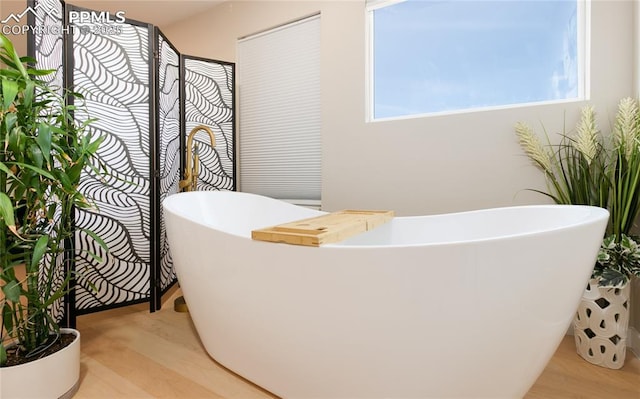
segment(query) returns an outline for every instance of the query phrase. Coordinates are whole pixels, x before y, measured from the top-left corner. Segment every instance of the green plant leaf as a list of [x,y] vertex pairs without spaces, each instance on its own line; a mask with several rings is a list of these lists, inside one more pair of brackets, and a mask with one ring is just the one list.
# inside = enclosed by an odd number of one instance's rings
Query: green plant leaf
[[31,260],[31,270],[36,270],[36,268],[40,262],[42,258],[47,251],[48,247],[49,237],[48,235],[42,235],[37,241],[34,247]]
[[[70,291],[68,287],[72,277],[72,275],[68,274],[65,279],[62,283],[59,288],[52,292],[45,302],[41,303],[43,308],[47,308],[61,298]],[[52,317],[47,312],[46,317],[48,318]],[[55,322],[51,320],[53,325]]]
[[13,151],[17,155],[22,154],[23,150],[20,146],[21,141],[20,139],[23,134],[20,129],[13,129],[7,132],[7,136],[5,139],[5,146],[8,142],[8,146],[9,150]]
[[[9,58],[3,55],[0,55],[0,61],[1,61],[6,65],[10,67],[15,69],[16,68],[14,62]],[[2,75],[14,77],[18,77],[21,75],[14,71],[3,69],[0,72]]]
[[42,154],[45,158],[49,164],[51,157],[51,146],[52,136],[51,129],[50,125],[44,123],[40,123],[38,129],[38,134],[36,138],[36,141],[41,150]]
[[32,105],[35,94],[35,82],[31,80],[27,80],[26,82],[26,86],[23,93],[24,97],[24,102],[27,107],[31,107]]
[[626,275],[618,271],[610,269],[604,269],[601,274],[599,282],[599,286],[603,287],[614,288],[622,288],[629,281]]
[[23,77],[28,78],[28,75],[25,68],[20,59],[12,43],[4,34],[0,34],[0,47],[3,47],[6,51],[6,53],[10,58],[11,63],[14,68],[18,70]]
[[21,168],[24,168],[29,169],[35,172],[40,175],[52,180],[55,180],[55,178],[52,174],[45,170],[29,164],[18,162],[14,162],[16,163],[12,163]]
[[75,183],[79,182],[80,177],[83,169],[82,164],[78,163],[68,169],[67,174],[71,182]]
[[[9,229],[16,234],[17,234],[14,215],[14,210],[12,202],[8,195],[4,192],[0,192],[0,215]],[[3,166],[6,168],[6,166],[2,165]]]
[[5,302],[5,303],[2,310],[2,316],[3,324],[4,328],[8,331],[11,331],[13,328],[13,316],[14,312],[13,308],[10,304]]
[[68,190],[73,191],[74,189],[74,187],[67,174],[63,173],[62,172],[59,176],[60,181],[65,189]]
[[106,136],[101,136],[97,138],[87,146],[87,152],[92,155],[96,153],[98,150],[103,141],[105,140]]
[[5,110],[9,109],[15,99],[17,95],[19,90],[19,86],[17,82],[10,80],[2,79],[2,91],[4,102],[3,106]]
[[[30,75],[35,76],[45,76],[50,74],[56,71],[55,69],[50,69],[46,70],[42,69],[36,69],[28,68],[27,71]],[[23,62],[28,62],[27,60],[23,60]]]
[[6,364],[7,360],[7,353],[4,344],[0,343],[0,365],[2,365]]
[[44,164],[44,158],[42,150],[36,145],[32,145],[30,146],[29,147],[29,153],[31,161],[34,163],[37,168],[42,168]]
[[10,176],[14,176],[13,172],[7,167],[4,163],[0,162],[0,171],[1,171],[5,173]]
[[4,116],[4,120],[3,120],[5,131],[8,132],[12,130],[16,123],[17,119],[18,119],[16,114],[11,112],[10,113],[6,113]]
[[9,264],[2,269],[2,274],[0,275],[0,279],[4,281],[15,279],[15,272],[14,267],[15,269],[16,264]]
[[57,204],[55,203],[51,203],[48,207],[46,217],[51,220],[52,219],[54,218],[57,207]]
[[6,283],[2,288],[2,291],[8,301],[13,302],[19,302],[21,293],[21,287],[18,281],[12,280]]
[[20,62],[21,62],[24,64],[33,64],[37,63],[37,59],[33,57],[27,56],[23,56],[19,58]]

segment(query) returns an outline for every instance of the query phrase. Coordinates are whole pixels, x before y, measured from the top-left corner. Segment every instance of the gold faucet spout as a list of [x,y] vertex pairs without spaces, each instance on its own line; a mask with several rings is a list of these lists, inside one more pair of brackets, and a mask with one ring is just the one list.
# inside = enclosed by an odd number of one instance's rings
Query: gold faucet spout
[[[202,130],[208,133],[212,148],[215,147],[216,142],[214,134],[209,127],[202,125],[198,125],[190,131],[187,140],[186,156],[185,165],[184,179],[179,181],[179,190],[184,191],[196,191],[197,187],[197,182],[199,171],[199,160],[198,147],[196,142],[195,154],[193,150],[193,143],[196,133]],[[174,310],[178,312],[188,312],[188,307],[182,295],[174,300]]]
[[190,131],[187,140],[186,157],[184,179],[179,181],[179,189],[183,191],[195,191],[197,188],[197,182],[199,170],[199,158],[197,152],[197,143],[196,146],[196,153],[194,157],[193,152],[193,143],[195,136],[200,130],[204,130],[209,136],[212,148],[216,145],[214,134],[210,128],[204,125],[198,125]]

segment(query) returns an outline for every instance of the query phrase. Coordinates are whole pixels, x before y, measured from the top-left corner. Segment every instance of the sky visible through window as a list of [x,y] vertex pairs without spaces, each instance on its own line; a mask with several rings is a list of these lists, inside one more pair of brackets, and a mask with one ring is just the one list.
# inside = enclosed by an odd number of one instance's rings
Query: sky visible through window
[[374,11],[373,35],[374,45],[374,119],[436,112],[563,99],[576,98],[579,94],[577,51],[577,0],[504,0],[498,1],[476,0],[406,0]]

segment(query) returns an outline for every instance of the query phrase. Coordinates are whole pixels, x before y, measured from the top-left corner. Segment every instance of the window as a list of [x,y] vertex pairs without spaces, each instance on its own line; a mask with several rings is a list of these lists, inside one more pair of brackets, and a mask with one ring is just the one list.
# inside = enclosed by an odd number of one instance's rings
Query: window
[[320,16],[315,16],[240,40],[238,44],[239,130],[239,176],[240,190],[281,199],[295,200],[299,203],[310,203],[297,200],[320,200],[321,193],[320,50]]
[[584,46],[583,19],[585,5],[583,0],[420,0],[392,1],[368,0],[370,44],[369,120],[413,115],[559,100],[581,99],[585,97],[583,50]]

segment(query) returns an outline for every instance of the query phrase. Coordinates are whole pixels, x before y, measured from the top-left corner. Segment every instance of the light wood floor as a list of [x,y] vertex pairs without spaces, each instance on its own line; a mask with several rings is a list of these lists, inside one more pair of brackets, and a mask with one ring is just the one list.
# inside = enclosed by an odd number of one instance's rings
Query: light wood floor
[[[188,314],[173,312],[173,298],[178,295],[177,290],[165,303],[162,310],[152,314],[148,312],[148,304],[139,305],[78,317],[78,326],[82,339],[81,370],[81,386],[74,399],[99,398],[223,398],[236,399],[275,398],[267,392],[235,375],[216,363],[207,355],[198,338]],[[629,353],[624,367],[620,370],[610,370],[591,365],[583,360],[576,354],[572,337],[566,337],[546,369],[524,399],[580,398],[585,399],[640,399],[640,359]]]

